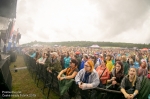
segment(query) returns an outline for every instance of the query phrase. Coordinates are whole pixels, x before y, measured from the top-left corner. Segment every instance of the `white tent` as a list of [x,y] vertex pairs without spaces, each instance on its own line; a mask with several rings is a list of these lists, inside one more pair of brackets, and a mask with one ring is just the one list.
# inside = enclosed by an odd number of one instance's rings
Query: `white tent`
[[89,47],[93,48],[100,48],[100,46],[96,45],[93,45]]
[[54,47],[58,47],[58,45],[54,45]]

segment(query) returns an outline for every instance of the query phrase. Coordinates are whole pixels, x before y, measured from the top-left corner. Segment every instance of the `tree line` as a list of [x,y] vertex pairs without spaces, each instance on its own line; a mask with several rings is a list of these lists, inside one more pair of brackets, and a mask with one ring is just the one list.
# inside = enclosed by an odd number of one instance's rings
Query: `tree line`
[[71,41],[57,42],[41,42],[33,41],[35,42],[26,43],[28,44],[23,44],[23,46],[28,45],[30,46],[36,44],[42,45],[55,46],[55,45],[62,46],[68,46],[68,47],[72,46],[77,47],[77,46],[82,47],[88,47],[92,45],[99,45],[101,47],[120,47],[127,48],[131,48],[135,47],[140,49],[143,48],[150,48],[150,43],[148,44],[141,44],[129,43],[115,42],[99,42],[85,41]]

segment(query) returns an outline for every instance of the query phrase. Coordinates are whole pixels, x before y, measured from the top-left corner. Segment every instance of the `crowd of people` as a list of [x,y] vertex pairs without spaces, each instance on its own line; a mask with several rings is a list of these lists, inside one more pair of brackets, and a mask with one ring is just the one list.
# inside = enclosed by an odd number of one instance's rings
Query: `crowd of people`
[[[66,91],[61,91],[62,90],[64,90],[62,86],[66,86],[65,90],[69,90],[69,86],[70,88],[72,83],[74,80],[80,89],[81,94],[82,93],[88,89],[92,89],[97,87],[102,88],[113,90],[121,91],[126,99],[136,99],[137,94],[139,93],[142,79],[144,76],[150,79],[150,53],[149,51],[122,49],[88,49],[84,47],[68,47],[62,46],[64,47],[46,47],[26,48],[22,49],[22,52],[28,55],[34,59],[35,59],[37,63],[45,65],[48,73],[52,73],[55,71],[59,72],[58,76],[57,76],[59,83],[60,88],[60,93],[61,97]],[[85,99],[85,97],[82,97],[82,99]]]

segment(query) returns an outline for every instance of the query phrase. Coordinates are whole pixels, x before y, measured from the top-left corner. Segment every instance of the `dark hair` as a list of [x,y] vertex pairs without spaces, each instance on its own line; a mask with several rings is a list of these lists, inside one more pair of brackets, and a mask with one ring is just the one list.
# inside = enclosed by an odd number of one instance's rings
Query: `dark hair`
[[78,61],[75,59],[71,59],[71,62],[76,64],[74,65],[77,66],[78,66]]
[[49,54],[48,53],[44,53],[47,54],[45,55],[49,57]]
[[88,56],[86,55],[83,56],[87,59],[88,59]]
[[104,58],[104,60],[100,60],[103,61],[106,65],[107,63],[107,62]]
[[[116,61],[115,65],[115,67],[118,63],[121,67],[120,71],[116,74],[116,77],[120,77],[123,76],[124,68],[123,67],[123,63],[120,61]],[[116,72],[116,69],[115,70]]]
[[47,55],[45,56],[48,56],[49,58],[50,54],[47,50],[46,52],[43,53]]
[[95,59],[94,56],[90,55],[92,56],[88,56],[90,57],[88,58]]
[[109,53],[106,57],[110,57],[109,61],[110,61],[112,57]]
[[67,53],[67,57],[71,56],[70,55],[68,51]]

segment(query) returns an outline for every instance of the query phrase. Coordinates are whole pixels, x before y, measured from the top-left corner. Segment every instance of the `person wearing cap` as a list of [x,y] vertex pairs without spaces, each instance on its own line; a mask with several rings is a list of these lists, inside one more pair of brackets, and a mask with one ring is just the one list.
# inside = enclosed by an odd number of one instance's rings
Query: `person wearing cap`
[[49,65],[47,69],[51,74],[52,72],[53,71],[57,71],[57,72],[61,71],[62,68],[59,60],[58,59],[58,54],[56,52],[52,52],[54,53],[51,53],[51,56]]
[[[91,89],[96,88],[99,84],[100,83],[98,74],[94,68],[94,64],[92,60],[88,60],[84,65],[84,68],[79,71],[75,78],[75,80],[81,90],[80,91],[81,94],[86,92],[87,89]],[[82,99],[87,98],[85,97],[87,96],[83,97],[85,96],[82,96]]]

